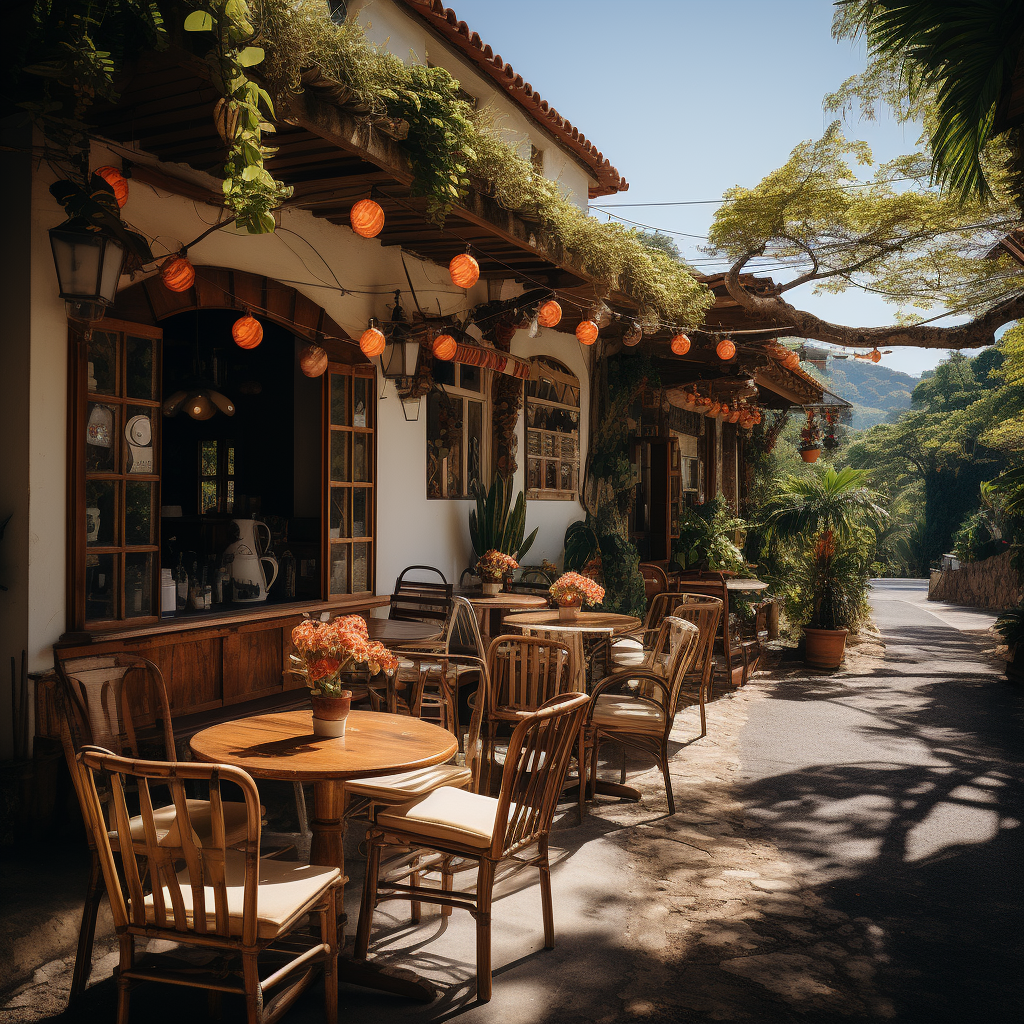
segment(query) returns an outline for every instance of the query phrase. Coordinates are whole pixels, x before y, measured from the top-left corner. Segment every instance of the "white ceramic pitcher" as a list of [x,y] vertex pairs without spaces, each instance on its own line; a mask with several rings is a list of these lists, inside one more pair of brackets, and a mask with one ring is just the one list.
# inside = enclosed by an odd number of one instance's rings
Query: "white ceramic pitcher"
[[[258,603],[266,600],[270,589],[276,579],[279,567],[276,559],[269,551],[271,540],[270,528],[264,523],[253,519],[234,519],[233,522],[238,530],[238,539],[229,545],[224,554],[223,560],[230,570],[232,581],[232,597],[236,603]],[[262,563],[268,563],[272,569],[272,574],[268,580]],[[265,541],[261,546],[259,535],[261,531],[265,533]]]

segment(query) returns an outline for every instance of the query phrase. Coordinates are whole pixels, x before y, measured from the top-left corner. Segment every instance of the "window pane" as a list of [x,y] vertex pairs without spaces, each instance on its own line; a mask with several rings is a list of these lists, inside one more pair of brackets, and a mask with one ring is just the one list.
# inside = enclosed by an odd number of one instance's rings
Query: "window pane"
[[369,590],[369,553],[370,545],[366,543],[358,543],[353,545],[352,580],[352,593]]
[[[125,545],[149,545],[155,543],[154,532],[154,514],[155,484],[142,482],[127,482],[126,487],[125,532]],[[214,492],[214,503],[217,496]]]
[[234,511],[234,490],[235,484],[234,480],[227,480],[226,495],[225,512],[230,513]]
[[472,494],[483,484],[482,463],[483,431],[483,403],[470,401],[467,405],[467,467],[466,494]]
[[217,511],[217,485],[216,480],[203,480],[200,486],[200,514],[205,514],[211,511]]
[[573,490],[573,465],[564,461],[561,466],[560,490]]
[[541,464],[539,459],[529,459],[527,471],[527,487],[532,490],[538,490],[541,486]]
[[231,442],[227,442],[226,472],[229,477],[234,476],[235,472],[235,445]]
[[369,482],[370,448],[370,436],[366,434],[353,434],[354,453],[353,458],[353,477],[354,481]]
[[464,389],[479,393],[482,387],[482,371],[481,367],[468,365],[460,365],[460,386]]
[[450,361],[445,361],[434,359],[431,374],[435,383],[440,385],[449,386],[455,386],[455,364]]
[[353,427],[370,427],[370,407],[371,403],[370,382],[367,378],[355,377],[353,381],[354,393],[354,404]]
[[527,455],[541,455],[541,435],[539,431],[531,430],[527,430]]
[[86,580],[85,595],[87,620],[114,619],[115,612],[114,597],[116,585],[115,570],[115,554],[91,554],[86,556]]
[[349,593],[348,553],[350,545],[344,544],[332,544],[330,548],[330,571],[329,590],[330,594],[344,594]]
[[154,435],[153,408],[128,405],[125,410],[124,451],[124,472],[131,474],[155,474],[154,449]]
[[217,473],[218,459],[218,441],[214,440],[200,441],[200,476],[205,477],[216,477]]
[[118,335],[114,332],[94,331],[88,344],[87,387],[89,392],[105,395],[117,395],[117,347]]
[[338,374],[332,374],[330,384],[330,407],[331,423],[337,425],[351,425],[349,415],[349,386],[351,378],[347,376]]
[[90,472],[117,473],[116,449],[118,418],[118,411],[116,407],[91,402],[88,408],[86,432],[86,470]]
[[428,498],[454,497],[463,495],[462,452],[462,427],[463,401],[459,398],[453,398],[442,393],[432,392],[427,399],[427,440]]
[[343,538],[351,536],[349,524],[349,501],[350,489],[334,487],[331,491],[330,506],[330,530],[329,537],[334,538]]
[[555,447],[553,434],[545,433],[542,437],[542,455],[547,456],[551,456],[555,455]]
[[558,485],[557,476],[557,464],[553,461],[545,461],[545,478],[544,487],[547,489],[557,489]]
[[116,520],[115,509],[116,481],[95,481],[89,480],[86,485],[86,545],[100,547],[113,546],[116,542],[115,528]]
[[341,431],[331,431],[331,479],[346,482],[351,480],[349,461],[349,447],[351,435],[347,432]]
[[359,537],[369,536],[368,521],[369,499],[369,491],[364,488],[354,488],[352,492],[353,509],[352,520],[352,536]]
[[154,553],[130,553],[126,555],[125,574],[125,617],[148,616],[153,614],[152,590]]
[[129,336],[126,341],[126,397],[156,400],[156,379],[154,355],[154,343],[152,339]]

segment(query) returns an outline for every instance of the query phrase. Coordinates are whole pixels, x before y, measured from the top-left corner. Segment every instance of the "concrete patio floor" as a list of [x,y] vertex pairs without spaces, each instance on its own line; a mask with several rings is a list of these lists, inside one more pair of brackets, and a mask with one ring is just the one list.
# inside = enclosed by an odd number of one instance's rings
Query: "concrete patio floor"
[[[429,1005],[346,985],[341,990],[341,1018],[353,1024],[382,1020],[494,1022],[673,1021],[1017,1021],[1021,1007],[1013,920],[1020,921],[1020,749],[1020,696],[981,655],[977,638],[934,616],[921,627],[913,617],[930,615],[894,594],[875,592],[876,617],[889,646],[863,644],[842,671],[817,675],[789,662],[708,706],[708,735],[700,739],[696,708],[682,711],[675,722],[672,772],[678,813],[669,819],[659,773],[630,762],[630,779],[644,791],[640,805],[599,800],[581,827],[571,803],[559,814],[552,840],[556,949],[543,950],[539,892],[529,868],[499,886],[493,912],[494,998],[482,1005],[473,997],[474,929],[470,915],[457,911],[446,923],[427,905],[420,925],[409,925],[404,903],[382,905],[375,918],[370,954],[434,980],[440,995]],[[62,1013],[73,960],[53,959],[0,1006],[0,1023],[73,1018]],[[149,985],[133,995],[132,1020],[153,1022],[207,1019],[203,994]],[[113,1021],[112,944],[98,941],[93,984],[78,1020]],[[354,828],[349,834],[348,930],[354,930],[363,865]],[[285,1018],[296,1023],[322,1020],[320,990],[315,986]],[[224,1020],[242,1020],[241,1004],[225,1000]],[[63,867],[61,885],[70,894],[74,872]],[[959,978],[964,998],[955,999],[953,978]],[[936,897],[951,883],[957,898]],[[976,899],[978,920],[964,924]],[[973,617],[963,629],[983,628]],[[925,787],[945,777],[941,790]]]

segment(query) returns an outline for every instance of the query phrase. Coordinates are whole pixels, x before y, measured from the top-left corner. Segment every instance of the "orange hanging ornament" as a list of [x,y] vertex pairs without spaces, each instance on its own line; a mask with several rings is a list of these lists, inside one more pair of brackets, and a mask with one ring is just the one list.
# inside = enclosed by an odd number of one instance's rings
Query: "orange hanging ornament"
[[435,358],[445,361],[451,361],[455,356],[457,349],[457,344],[455,340],[451,335],[441,334],[434,339],[432,346],[432,351]]
[[385,219],[384,212],[381,206],[371,199],[365,199],[355,203],[350,212],[350,221],[353,231],[362,237],[369,238],[377,236],[383,228]]
[[263,327],[251,314],[246,314],[233,324],[231,333],[236,345],[243,349],[250,350],[258,346],[263,338]]
[[598,325],[594,322],[589,320],[585,320],[580,322],[576,329],[576,336],[580,343],[588,346],[595,343],[597,339],[599,331]]
[[877,363],[881,360],[882,356],[881,352],[875,347],[869,355],[870,360],[874,363]]
[[558,302],[552,300],[548,300],[541,305],[538,311],[537,318],[537,322],[539,326],[547,328],[555,327],[560,321],[562,316],[562,309]]
[[328,364],[328,355],[324,349],[311,343],[303,351],[300,357],[300,369],[305,376],[312,378],[319,377],[326,371]]
[[123,174],[115,167],[107,165],[98,168],[93,172],[102,178],[112,189],[119,208],[123,208],[128,198],[129,192],[128,183]]
[[736,347],[732,340],[728,338],[724,338],[718,344],[716,348],[716,353],[719,359],[725,361],[731,360],[736,355]]
[[450,261],[449,270],[452,281],[457,287],[465,289],[473,287],[479,279],[480,273],[479,263],[468,253],[462,253],[457,255]]
[[384,350],[385,344],[385,336],[381,331],[374,327],[369,327],[361,336],[359,342],[359,346],[363,354],[369,359],[375,358],[381,355]]
[[673,354],[680,356],[687,354],[691,346],[690,338],[684,333],[679,333],[672,337],[670,344],[670,348]]
[[165,287],[174,292],[182,292],[187,290],[193,285],[195,278],[195,269],[188,259],[183,256],[172,256],[163,263],[160,273],[161,279]]

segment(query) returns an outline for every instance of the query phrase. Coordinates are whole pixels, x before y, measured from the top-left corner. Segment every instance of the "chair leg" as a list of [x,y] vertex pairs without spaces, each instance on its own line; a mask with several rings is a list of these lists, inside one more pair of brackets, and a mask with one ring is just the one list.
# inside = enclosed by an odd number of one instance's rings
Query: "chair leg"
[[263,995],[258,972],[258,956],[254,953],[242,953],[242,968],[245,996],[247,1024],[261,1024],[263,1016]]
[[119,966],[116,979],[118,998],[116,1024],[128,1024],[130,1008],[131,979],[125,976],[124,971],[134,968],[134,938],[130,935],[123,935],[119,936],[120,955]]
[[[421,922],[422,904],[419,900],[413,900],[410,904],[410,919],[413,924],[417,924]],[[409,884],[415,886],[421,886],[423,879],[423,873],[419,871],[413,870],[409,877]],[[417,855],[413,860],[413,865],[419,863],[420,857]]]
[[304,789],[302,783],[294,783],[294,793],[299,831],[303,836],[307,836],[311,835]]
[[353,957],[362,960],[367,956],[372,919],[376,904],[378,876],[382,849],[380,843],[370,837],[368,845],[363,893]]
[[586,815],[587,762],[586,757],[586,750],[585,729],[581,726],[577,742],[577,763],[579,784],[578,795],[578,802],[579,818],[581,825]]
[[491,903],[495,866],[495,862],[487,858],[481,858],[479,865],[477,883],[477,908],[474,914],[476,921],[477,949],[477,994],[479,1002],[490,1002],[492,993],[491,942]]
[[675,814],[675,808],[667,750],[662,750],[661,765],[665,786],[668,804],[668,812],[670,816]]
[[[450,857],[445,857],[442,862],[441,877],[441,888],[443,892],[449,893],[453,890],[454,876],[454,871],[452,870]],[[451,916],[453,907],[449,906],[441,905],[441,917],[446,918]]]
[[73,1007],[84,993],[89,980],[95,931],[99,907],[105,890],[103,883],[100,862],[96,851],[92,849],[88,886],[83,911],[69,1002],[69,1007]]
[[539,865],[545,948],[550,949],[555,947],[552,897],[550,877],[550,867],[548,855],[548,838],[545,834],[539,841],[539,854],[542,859]]
[[338,1014],[338,943],[336,902],[336,892],[332,888],[327,895],[327,908],[320,914],[321,930],[321,941],[329,946],[329,951],[324,962],[325,1008],[325,1019],[328,1024],[337,1024]]
[[624,785],[626,781],[626,748],[624,744],[620,744],[621,748],[622,758],[620,774],[620,785]]

